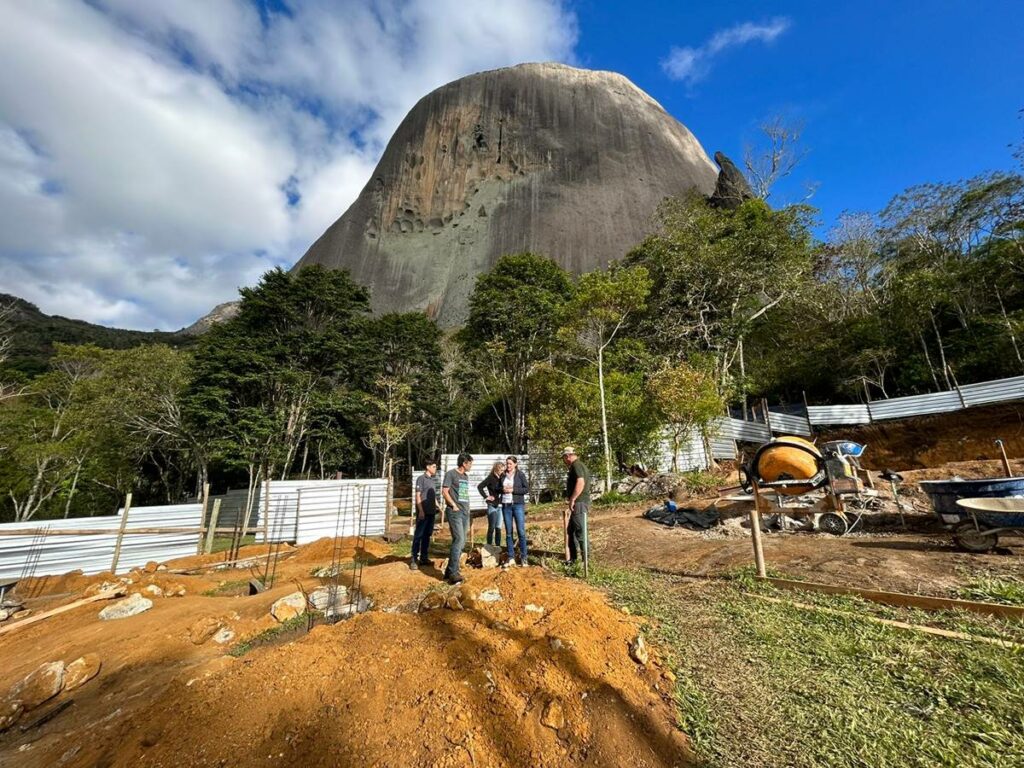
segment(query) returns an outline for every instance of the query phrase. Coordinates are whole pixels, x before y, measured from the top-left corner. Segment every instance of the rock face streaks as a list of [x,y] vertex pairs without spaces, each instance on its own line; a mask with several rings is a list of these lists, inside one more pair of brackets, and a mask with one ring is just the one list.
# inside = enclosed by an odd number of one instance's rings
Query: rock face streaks
[[651,231],[654,210],[663,198],[695,189],[708,196],[715,188],[718,172],[694,136],[649,96],[620,74],[583,70],[556,64],[528,64],[466,76],[423,97],[399,125],[367,185],[349,209],[312,245],[296,266],[315,264],[348,269],[356,281],[371,288],[375,312],[424,310],[446,327],[463,323],[475,275],[490,268],[502,254],[529,250],[550,256],[574,274],[593,269],[621,257]]

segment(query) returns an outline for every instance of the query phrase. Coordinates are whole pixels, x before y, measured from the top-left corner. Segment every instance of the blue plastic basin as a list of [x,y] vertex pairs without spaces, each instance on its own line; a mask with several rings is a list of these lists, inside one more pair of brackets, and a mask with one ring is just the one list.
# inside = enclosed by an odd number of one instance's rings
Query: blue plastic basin
[[[921,481],[920,485],[930,499],[936,513],[944,524],[951,525],[970,519],[969,513],[956,504],[957,499],[976,498],[995,498],[1024,497],[1024,477],[969,480]],[[979,522],[991,527],[1024,527],[1024,514],[1012,513],[988,513],[976,512]]]

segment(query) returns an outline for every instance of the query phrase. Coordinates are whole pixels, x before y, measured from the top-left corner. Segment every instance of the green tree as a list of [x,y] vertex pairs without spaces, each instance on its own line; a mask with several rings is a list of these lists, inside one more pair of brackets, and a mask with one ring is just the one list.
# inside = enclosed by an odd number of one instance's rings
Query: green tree
[[600,418],[605,470],[606,489],[611,489],[612,455],[609,438],[605,376],[605,357],[609,346],[616,338],[631,316],[643,310],[652,284],[647,271],[643,266],[626,267],[613,263],[608,269],[587,273],[580,277],[572,300],[565,306],[560,336],[578,356],[596,367],[600,410]]
[[684,439],[697,432],[707,446],[714,425],[724,412],[725,401],[719,389],[717,378],[712,366],[695,366],[685,363],[678,363],[674,365],[665,365],[651,376],[648,386],[653,402],[671,440],[673,449],[672,472],[678,471],[678,455]]
[[505,255],[491,269],[478,277],[469,301],[469,313],[467,323],[459,337],[462,346],[482,374],[481,379],[508,449],[514,453],[522,452],[526,445],[529,378],[535,367],[550,356],[556,344],[561,310],[572,294],[572,284],[567,273],[552,260],[532,253]]

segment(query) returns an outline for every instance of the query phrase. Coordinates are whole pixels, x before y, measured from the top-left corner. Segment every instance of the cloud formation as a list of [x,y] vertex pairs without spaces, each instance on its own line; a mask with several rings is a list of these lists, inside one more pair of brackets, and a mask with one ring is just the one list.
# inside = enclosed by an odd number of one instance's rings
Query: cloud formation
[[442,0],[293,0],[272,13],[247,0],[37,0],[0,4],[0,291],[22,296],[50,312],[123,327],[173,329],[189,323],[276,264],[288,266],[355,200],[396,126],[421,95],[459,76],[523,61],[572,60],[576,37],[576,20],[560,0],[511,0],[486,5]]
[[663,69],[670,78],[692,85],[707,76],[711,69],[712,61],[725,50],[752,42],[771,43],[788,29],[792,23],[786,17],[777,17],[766,23],[745,22],[717,32],[702,45],[697,47],[673,47],[668,56],[661,63]]

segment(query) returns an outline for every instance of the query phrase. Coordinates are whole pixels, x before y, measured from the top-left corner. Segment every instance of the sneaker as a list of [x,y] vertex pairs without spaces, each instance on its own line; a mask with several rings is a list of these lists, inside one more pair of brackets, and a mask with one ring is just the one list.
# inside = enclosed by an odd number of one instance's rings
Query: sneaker
[[427,559],[422,559],[417,562],[421,566],[431,567],[433,566],[433,562],[431,560]]
[[417,571],[420,569],[419,568],[416,561],[412,559],[409,563],[409,569],[413,571]]
[[567,560],[562,563],[565,567],[570,567],[575,566],[577,561],[575,560]]
[[464,582],[464,578],[460,575],[455,575],[457,576],[448,577],[447,582],[452,585],[456,585],[460,584]]

